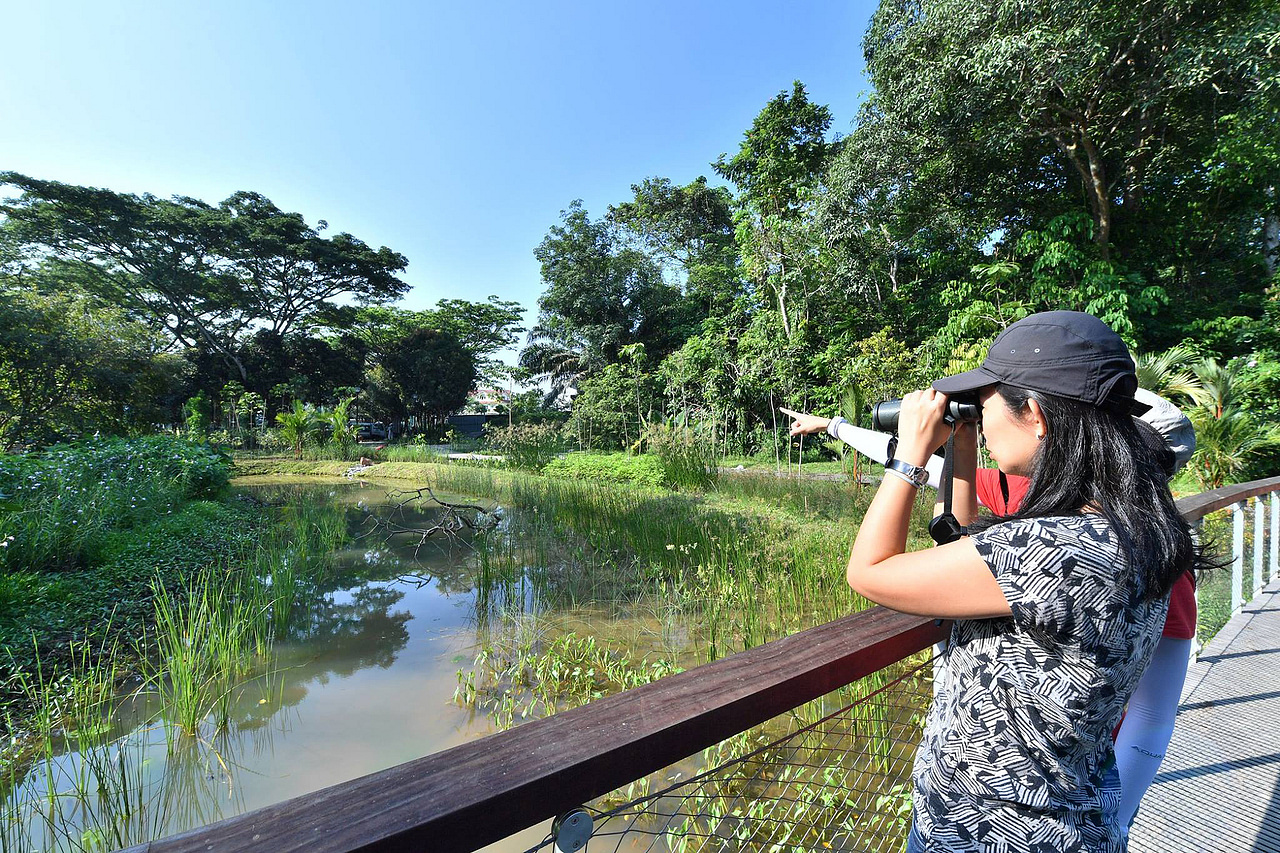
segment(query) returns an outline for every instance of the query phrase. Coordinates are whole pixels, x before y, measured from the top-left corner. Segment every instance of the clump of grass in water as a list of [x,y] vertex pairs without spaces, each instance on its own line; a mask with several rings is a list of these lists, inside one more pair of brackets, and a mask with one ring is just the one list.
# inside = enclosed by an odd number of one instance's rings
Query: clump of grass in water
[[[127,760],[124,743],[109,741],[118,700],[117,687],[123,675],[116,646],[105,643],[95,649],[88,641],[73,642],[66,664],[49,672],[39,662],[33,673],[19,672],[15,681],[32,712],[22,718],[27,750],[9,752],[0,786],[6,798],[4,814],[0,814],[0,853],[54,846],[75,849],[115,849],[135,842],[131,832],[140,808],[143,788],[141,764]],[[33,777],[39,781],[39,793],[22,794],[23,779]],[[59,760],[64,746],[75,749],[81,760],[70,762]],[[10,717],[5,721],[10,731],[18,731],[18,722]]]
[[609,649],[591,636],[583,637],[571,632],[548,638],[539,630],[535,617],[515,621],[515,629],[482,645],[477,657],[477,666],[470,673],[459,670],[455,701],[463,706],[486,709],[499,729],[510,728],[519,719],[545,716],[578,706],[605,695],[641,685],[682,670],[676,663],[665,659],[634,661],[626,654]]
[[227,572],[206,572],[197,576],[178,596],[158,584],[154,591],[157,656],[149,679],[153,689],[159,694],[171,719],[189,735],[196,735],[211,713],[218,729],[224,728],[229,722],[231,695],[239,678],[249,673],[269,640],[270,600],[264,596],[265,586],[237,584]]

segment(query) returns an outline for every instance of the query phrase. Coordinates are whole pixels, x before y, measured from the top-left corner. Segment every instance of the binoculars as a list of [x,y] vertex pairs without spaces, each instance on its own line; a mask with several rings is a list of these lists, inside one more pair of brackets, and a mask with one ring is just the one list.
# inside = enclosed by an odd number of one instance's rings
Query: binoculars
[[[981,416],[981,406],[978,402],[976,396],[961,395],[949,399],[944,417],[944,423],[951,424],[980,421]],[[894,399],[875,404],[872,409],[872,427],[875,431],[897,434],[902,400]]]

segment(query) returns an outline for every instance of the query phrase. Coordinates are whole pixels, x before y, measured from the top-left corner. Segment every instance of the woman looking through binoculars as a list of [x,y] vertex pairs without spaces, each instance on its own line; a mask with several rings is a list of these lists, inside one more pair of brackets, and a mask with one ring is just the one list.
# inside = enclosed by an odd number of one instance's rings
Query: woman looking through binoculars
[[[1075,312],[1046,312],[1012,324],[994,343],[982,367],[907,396],[902,401],[896,454],[859,530],[845,571],[850,586],[870,600],[907,612],[955,620],[913,773],[914,813],[908,850],[1121,851],[1125,846],[1120,809],[1120,785],[1111,735],[1161,635],[1171,587],[1181,574],[1199,562],[1188,526],[1176,511],[1157,455],[1134,422],[1136,377],[1124,343],[1101,320]],[[916,489],[928,481],[926,462],[953,432],[943,417],[950,396],[977,394],[987,449],[1004,473],[1029,477],[1029,488],[1016,512],[1003,517],[975,517],[976,431],[958,426],[954,453],[957,518],[970,535],[927,551],[905,553],[907,527]],[[827,420],[792,413],[794,434],[819,431]]]

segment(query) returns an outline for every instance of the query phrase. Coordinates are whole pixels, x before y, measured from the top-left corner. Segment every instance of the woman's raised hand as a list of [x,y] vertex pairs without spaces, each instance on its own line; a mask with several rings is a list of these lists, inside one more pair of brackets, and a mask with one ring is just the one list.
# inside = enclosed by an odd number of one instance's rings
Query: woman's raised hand
[[779,411],[793,419],[789,435],[794,436],[824,432],[830,423],[831,419],[798,412],[779,406]]
[[896,456],[906,462],[916,465],[923,465],[934,451],[947,441],[952,428],[943,419],[946,412],[948,399],[946,395],[929,388],[904,395],[901,405],[898,430],[899,439]]

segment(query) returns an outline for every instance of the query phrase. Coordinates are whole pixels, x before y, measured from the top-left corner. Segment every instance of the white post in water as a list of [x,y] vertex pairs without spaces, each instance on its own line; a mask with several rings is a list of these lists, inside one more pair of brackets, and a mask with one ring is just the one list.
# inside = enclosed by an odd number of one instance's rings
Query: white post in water
[[1264,536],[1264,504],[1260,495],[1254,498],[1254,533],[1253,588],[1251,598],[1257,596],[1263,587],[1263,558]]
[[1270,493],[1271,513],[1270,538],[1270,581],[1274,583],[1280,570],[1280,549],[1278,545],[1280,541],[1280,490]]
[[1245,508],[1245,502],[1238,502],[1232,506],[1233,535],[1232,542],[1231,587],[1231,615],[1235,614],[1241,610],[1243,603],[1242,591],[1243,579],[1244,522]]

